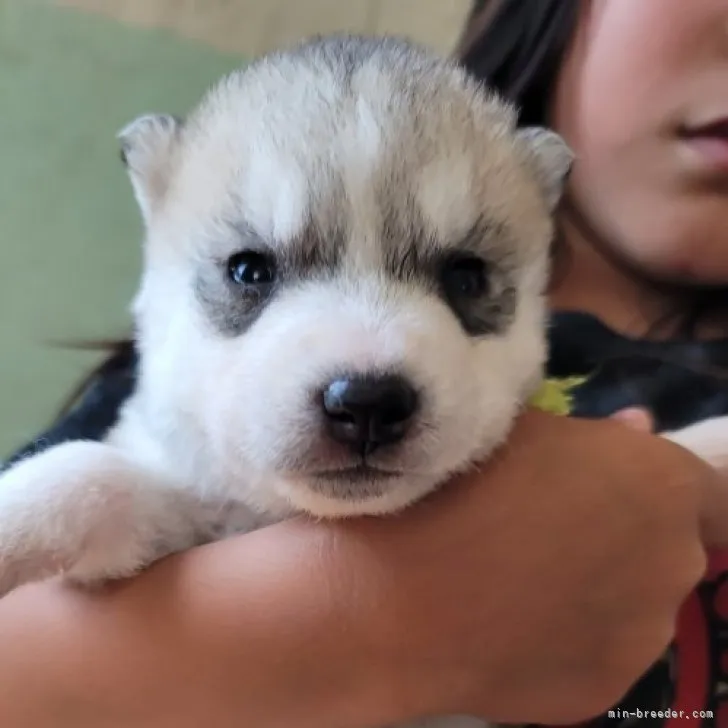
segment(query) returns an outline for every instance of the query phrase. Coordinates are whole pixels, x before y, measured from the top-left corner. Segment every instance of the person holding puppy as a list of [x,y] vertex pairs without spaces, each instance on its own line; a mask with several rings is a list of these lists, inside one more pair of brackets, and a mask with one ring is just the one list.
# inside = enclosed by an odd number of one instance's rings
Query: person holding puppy
[[[728,485],[695,457],[649,432],[646,422],[569,419],[529,411],[518,422],[508,446],[487,466],[393,519],[314,524],[298,519],[171,557],[132,580],[95,594],[81,594],[50,582],[22,588],[0,601],[0,723],[27,728],[154,726],[295,725],[340,728],[390,724],[432,714],[463,713],[503,722],[565,723],[583,720],[614,706],[664,654],[695,605],[691,593],[718,562],[707,550],[728,544]],[[464,64],[520,105],[522,124],[545,123],[561,133],[577,154],[559,221],[551,296],[554,311],[589,313],[616,335],[620,362],[636,357],[635,337],[717,354],[728,325],[715,290],[728,281],[725,117],[728,111],[720,96],[728,81],[728,5],[722,0],[642,0],[638,8],[629,0],[495,0],[477,3],[459,50]],[[655,393],[655,426],[672,417]],[[654,403],[623,401],[614,394],[615,410]]]

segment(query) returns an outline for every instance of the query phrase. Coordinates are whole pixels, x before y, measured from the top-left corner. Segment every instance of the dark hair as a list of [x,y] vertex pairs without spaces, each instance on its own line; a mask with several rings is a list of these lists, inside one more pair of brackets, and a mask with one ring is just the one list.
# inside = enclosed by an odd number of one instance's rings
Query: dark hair
[[463,66],[518,107],[520,125],[548,125],[549,104],[566,49],[575,29],[579,7],[579,0],[476,0],[457,46],[455,54]]
[[101,440],[118,419],[120,409],[132,393],[135,387],[138,369],[138,356],[132,338],[113,342],[100,342],[81,345],[84,349],[101,349],[107,352],[102,362],[79,383],[49,427],[12,454],[5,462],[0,461],[0,473],[19,461],[60,443],[76,440]]

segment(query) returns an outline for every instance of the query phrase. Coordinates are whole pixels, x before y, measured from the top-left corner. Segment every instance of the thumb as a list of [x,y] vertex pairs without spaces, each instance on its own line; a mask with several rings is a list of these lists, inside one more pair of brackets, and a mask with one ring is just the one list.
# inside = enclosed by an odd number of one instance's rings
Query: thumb
[[620,410],[612,415],[610,419],[616,420],[635,430],[646,432],[653,432],[655,428],[655,424],[654,419],[648,410],[636,407],[631,407]]

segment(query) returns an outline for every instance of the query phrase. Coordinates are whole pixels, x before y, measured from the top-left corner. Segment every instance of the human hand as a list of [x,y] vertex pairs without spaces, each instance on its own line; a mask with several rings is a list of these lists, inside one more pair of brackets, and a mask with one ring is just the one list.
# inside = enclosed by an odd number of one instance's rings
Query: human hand
[[617,422],[568,420],[530,412],[519,422],[508,444],[490,465],[395,520],[347,524],[337,543],[352,543],[351,533],[360,533],[362,552],[343,560],[360,565],[342,576],[346,593],[376,593],[391,606],[387,635],[402,676],[413,676],[409,694],[413,705],[427,693],[434,712],[469,712],[497,721],[555,723],[583,720],[614,705],[663,652],[673,638],[677,614],[686,596],[702,577],[706,561],[701,533],[726,536],[726,490],[718,485],[714,472],[691,454],[650,433],[644,419],[635,432]]
[[[719,416],[704,420],[674,431],[660,433],[661,436],[686,449],[715,470],[718,476],[705,484],[711,489],[707,497],[713,508],[704,516],[703,535],[705,543],[715,546],[728,546],[728,513],[726,493],[728,489],[728,416]],[[643,432],[655,432],[655,421],[649,410],[635,407],[621,410],[611,417],[632,429]]]
[[630,407],[616,412],[611,418],[634,430],[645,432],[654,432],[655,428],[655,421],[653,416],[647,409],[638,407]]

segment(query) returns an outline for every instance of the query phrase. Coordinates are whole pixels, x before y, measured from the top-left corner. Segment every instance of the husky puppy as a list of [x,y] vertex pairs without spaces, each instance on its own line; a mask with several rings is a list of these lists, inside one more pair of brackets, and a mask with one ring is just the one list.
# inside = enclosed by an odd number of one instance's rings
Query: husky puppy
[[122,154],[145,225],[144,270],[133,308],[141,360],[138,385],[104,442],[68,442],[18,463],[0,478],[0,584],[3,591],[56,570],[81,583],[128,575],[161,556],[231,532],[243,531],[301,512],[327,517],[391,513],[424,496],[453,474],[488,455],[505,438],[519,409],[539,384],[546,352],[544,294],[552,229],[551,215],[572,159],[558,135],[542,129],[516,129],[516,113],[453,64],[401,39],[350,37],[319,38],[263,58],[219,82],[184,121],[165,115],[142,115],[120,132]]
[[[451,476],[488,456],[507,436],[516,415],[541,381],[546,352],[544,295],[554,210],[573,158],[563,140],[546,129],[517,129],[515,110],[466,75],[459,67],[401,39],[345,36],[316,39],[263,58],[217,83],[185,121],[166,115],[140,116],[120,133],[122,153],[145,226],[144,270],[133,308],[141,360],[137,387],[105,441],[63,443],[11,467],[0,479],[0,593],[59,572],[80,585],[128,576],[167,554],[303,512],[325,518],[392,513],[425,496]],[[445,726],[480,725],[468,719],[441,719]]]

